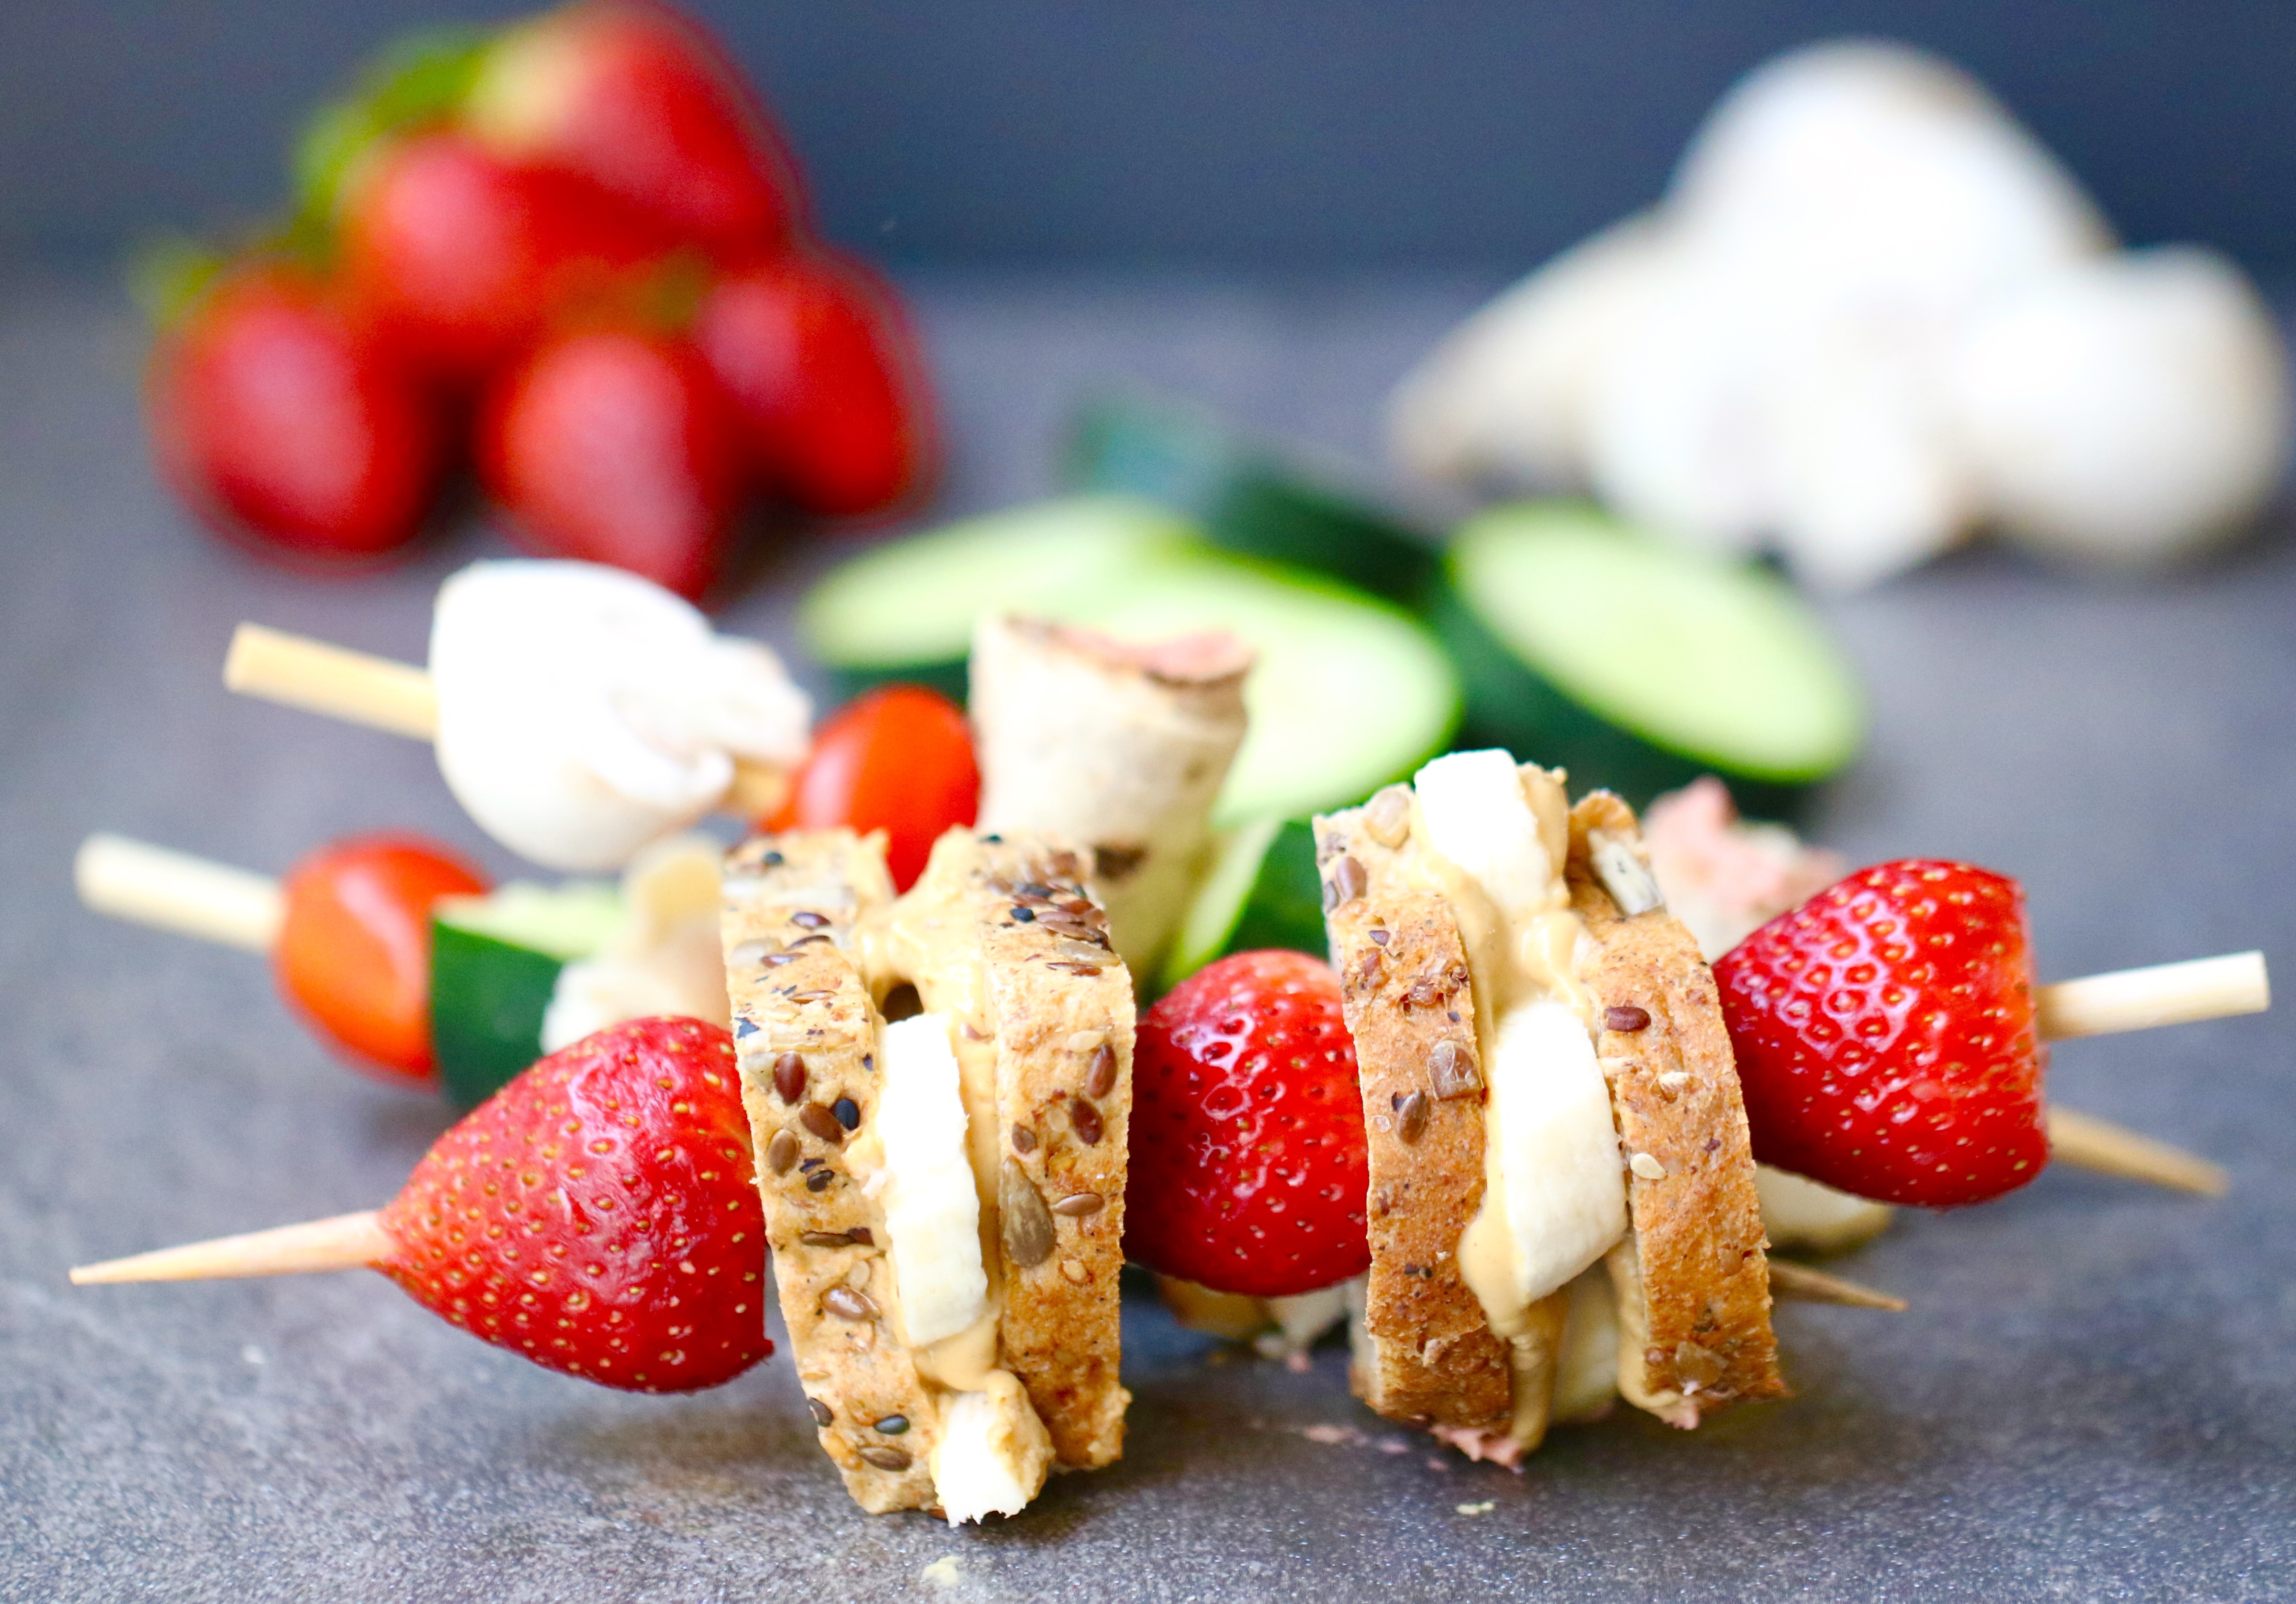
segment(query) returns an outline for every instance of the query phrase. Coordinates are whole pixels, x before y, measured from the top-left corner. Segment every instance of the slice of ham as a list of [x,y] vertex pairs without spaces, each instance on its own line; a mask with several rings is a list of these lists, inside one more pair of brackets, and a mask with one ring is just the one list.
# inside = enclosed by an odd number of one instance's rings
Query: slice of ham
[[1691,929],[1708,962],[1718,957],[1755,929],[1840,880],[1847,871],[1847,863],[1833,852],[1805,845],[1783,825],[1744,823],[1721,780],[1705,775],[1681,791],[1659,798],[1644,812],[1643,832],[1651,867],[1672,913]]

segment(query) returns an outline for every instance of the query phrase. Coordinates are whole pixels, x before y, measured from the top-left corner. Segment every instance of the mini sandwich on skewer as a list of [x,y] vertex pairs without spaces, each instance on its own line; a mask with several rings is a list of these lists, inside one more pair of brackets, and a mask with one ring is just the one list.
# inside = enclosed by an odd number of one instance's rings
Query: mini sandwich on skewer
[[798,1371],[822,1444],[865,1510],[934,1509],[954,1522],[1023,1509],[1053,1469],[1096,1469],[1119,1456],[1128,1395],[1119,1382],[1119,1291],[1134,1027],[1131,980],[1089,891],[1090,853],[1047,837],[956,830],[944,835],[916,888],[894,896],[880,838],[835,831],[758,837],[734,853],[724,880],[723,938],[735,1030],[667,1018],[618,1024],[544,1060],[442,1136],[398,1198],[382,1208],[76,1270],[78,1282],[202,1279],[374,1267],[470,1333],[559,1371],[637,1391],[681,1391],[723,1383],[769,1353],[758,1297],[769,1241]]
[[1357,1332],[1355,1383],[1374,1410],[1431,1426],[1470,1452],[1511,1462],[1538,1444],[1549,1421],[1607,1404],[1609,1372],[1628,1401],[1685,1428],[1737,1403],[1782,1395],[1749,1133],[1718,994],[1693,939],[1659,904],[1626,806],[1601,792],[1570,808],[1559,776],[1492,750],[1442,757],[1359,808],[1316,822],[1332,942],[1357,1055],[1370,1155],[1369,1264]]
[[1970,865],[1914,860],[1861,870],[1758,932],[1711,970],[1652,880],[1632,811],[1605,792],[1567,808],[1560,775],[1486,752],[1454,754],[1316,827],[1333,968],[1292,952],[1236,953],[1181,984],[1142,1019],[1139,1127],[1156,1135],[1135,1153],[1130,1249],[1158,1271],[1201,1283],[1189,1305],[1293,1303],[1352,1282],[1356,1388],[1381,1412],[1429,1427],[1471,1454],[1515,1462],[1549,1423],[1595,1418],[1620,1396],[1684,1428],[1740,1402],[1783,1393],[1768,1315],[1772,1297],[1902,1309],[1897,1299],[1768,1256],[1758,1155],[1843,1189],[1825,1198],[1948,1206],[1980,1201],[2027,1183],[2054,1155],[2188,1190],[2221,1191],[2220,1172],[2174,1153],[2048,1110],[2041,1094],[2045,1040],[2258,1011],[2268,1002],[2261,960],[2253,953],[2036,987],[2016,884]]
[[1118,1297],[1134,1024],[1131,978],[1085,888],[1090,853],[1048,837],[957,830],[943,836],[916,888],[893,899],[879,839],[835,831],[763,837],[738,850],[726,866],[724,929],[741,1073],[785,1322],[821,1441],[865,1510],[939,1509],[953,1522],[1020,1510],[1054,1468],[1096,1469],[1119,1455],[1128,1395],[1119,1383]]

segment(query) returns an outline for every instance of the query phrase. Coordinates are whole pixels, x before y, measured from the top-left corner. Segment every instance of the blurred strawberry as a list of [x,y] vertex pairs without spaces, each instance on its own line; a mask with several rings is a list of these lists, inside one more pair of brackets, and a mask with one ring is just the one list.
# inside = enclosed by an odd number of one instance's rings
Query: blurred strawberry
[[685,241],[725,249],[752,248],[789,237],[803,211],[795,173],[782,141],[754,96],[717,46],[683,17],[646,0],[585,0],[512,29],[489,52],[467,102],[467,122],[480,139],[511,160],[582,175],[627,203],[649,210]]
[[534,334],[551,308],[600,295],[619,278],[660,255],[667,242],[636,213],[577,177],[514,167],[459,132],[436,132],[378,148],[348,185],[340,221],[340,267],[350,302],[397,348],[428,372],[472,381],[505,358]]
[[634,323],[573,329],[550,337],[493,383],[482,408],[478,443],[480,477],[524,540],[548,553],[620,566],[692,599],[699,597],[717,577],[726,553],[740,497],[739,457],[728,405],[708,367],[688,341]]
[[329,561],[375,556],[413,538],[436,492],[444,455],[440,427],[414,381],[357,328],[317,279],[287,264],[258,259],[224,270],[159,336],[148,374],[147,402],[156,454],[165,474],[185,502],[218,532],[301,559]]
[[893,292],[857,265],[825,252],[809,251],[751,265],[719,280],[696,317],[695,338],[737,408],[749,455],[771,489],[802,509],[824,515],[847,516],[886,511],[921,492],[931,475],[934,440],[922,364]]

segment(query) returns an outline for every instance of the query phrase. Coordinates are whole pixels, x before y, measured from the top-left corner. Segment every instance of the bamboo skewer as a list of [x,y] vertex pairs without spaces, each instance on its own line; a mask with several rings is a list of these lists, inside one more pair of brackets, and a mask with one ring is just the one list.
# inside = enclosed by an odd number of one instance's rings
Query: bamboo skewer
[[2037,1020],[2042,1038],[2052,1040],[2117,1033],[2264,1011],[2271,1002],[2264,954],[2252,951],[2100,974],[2039,987],[2036,994]]
[[381,1226],[377,1211],[369,1210],[168,1248],[70,1269],[70,1281],[76,1285],[260,1277],[371,1267],[397,1250],[397,1242]]
[[424,741],[435,739],[438,713],[436,696],[427,670],[247,622],[236,628],[225,662],[224,681],[229,690]]
[[2229,1190],[2229,1178],[2225,1169],[2199,1157],[2092,1116],[2053,1105],[2046,1112],[2052,1159],[2090,1170],[2204,1197],[2222,1197]]
[[[86,1285],[265,1277],[372,1267],[397,1250],[397,1242],[380,1223],[378,1211],[368,1210],[153,1251],[70,1269],[71,1284]],[[1907,1307],[1905,1299],[1789,1261],[1774,1258],[1768,1263],[1772,1291],[1779,1298],[1900,1312]]]
[[[438,699],[427,669],[250,623],[241,623],[234,632],[224,668],[225,684],[234,692],[428,742],[437,738]],[[745,817],[762,818],[775,811],[790,792],[791,778],[783,769],[736,757],[726,806]]]
[[[95,912],[263,954],[272,951],[284,914],[280,885],[269,877],[101,831],[86,839],[75,857],[74,877],[82,901]],[[2259,1011],[2268,1004],[2268,984],[2261,953],[2249,953],[2103,974],[2040,988],[2043,1035],[2054,1038],[2132,1029]],[[2068,1165],[2199,1196],[2223,1196],[2229,1185],[2224,1169],[2195,1155],[2075,1110],[2052,1105],[2047,1113],[2052,1158]]]
[[272,951],[283,919],[283,897],[278,883],[271,878],[101,831],[86,838],[74,858],[74,883],[85,905],[111,916],[264,954]]
[[1769,1257],[1767,1264],[1771,1292],[1775,1299],[1822,1303],[1901,1313],[1909,1306],[1904,1299],[1789,1260]]

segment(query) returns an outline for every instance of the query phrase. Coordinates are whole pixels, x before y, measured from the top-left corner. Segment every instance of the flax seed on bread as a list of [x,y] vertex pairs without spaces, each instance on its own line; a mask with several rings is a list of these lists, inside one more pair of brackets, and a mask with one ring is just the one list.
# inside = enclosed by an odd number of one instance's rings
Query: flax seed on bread
[[[840,1161],[848,1146],[871,1131],[877,1108],[876,1015],[858,959],[857,931],[893,899],[881,839],[834,830],[758,839],[736,850],[725,865],[722,930],[743,1099],[750,1120],[775,1275],[796,1365],[824,1447],[857,1502],[871,1512],[931,1507],[937,1502],[930,1466],[939,1412],[882,1305],[885,1243],[872,1232],[873,1207]],[[855,1123],[849,1132],[837,1112],[839,1099],[849,1099]],[[906,1428],[888,1434],[878,1426],[898,1420]]]
[[1317,818],[1315,824],[1332,960],[1341,977],[1344,1016],[1357,1048],[1370,1159],[1367,1225],[1373,1256],[1364,1291],[1353,1388],[1373,1409],[1394,1420],[1478,1429],[1505,1429],[1510,1420],[1512,1384],[1507,1346],[1490,1330],[1481,1305],[1461,1274],[1456,1249],[1460,1236],[1482,1205],[1486,1124],[1480,1080],[1467,1095],[1453,1076],[1439,1086],[1432,1067],[1439,1052],[1453,1061],[1463,1042],[1472,1059],[1475,1042],[1473,994],[1456,919],[1441,896],[1405,888],[1394,876],[1396,832],[1387,825],[1399,787],[1361,808]]
[[1611,1257],[1623,1329],[1633,1335],[1621,1347],[1621,1392],[1637,1404],[1685,1427],[1739,1402],[1783,1396],[1789,1392],[1777,1369],[1765,1248],[1746,1117],[1714,979],[1689,931],[1661,906],[1624,916],[1595,864],[1593,845],[1599,833],[1635,849],[1640,841],[1634,813],[1616,796],[1597,790],[1573,807],[1567,880],[1589,943],[1578,972],[1593,994],[1601,1030],[1597,1043],[1628,1161],[1632,1240]]
[[1093,870],[1089,849],[1056,838],[1012,831],[986,835],[953,831],[937,846],[919,893],[961,897],[971,909],[996,1040],[1003,1365],[1021,1380],[1064,1468],[1099,1468],[1120,1456],[1128,1394],[1119,1384],[1119,1289],[1135,1023],[1131,977],[1109,945],[1106,915],[1085,889]]

